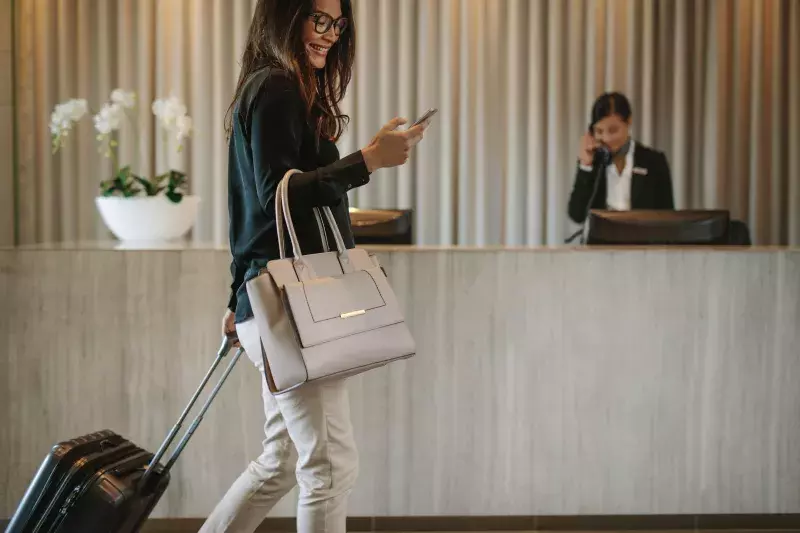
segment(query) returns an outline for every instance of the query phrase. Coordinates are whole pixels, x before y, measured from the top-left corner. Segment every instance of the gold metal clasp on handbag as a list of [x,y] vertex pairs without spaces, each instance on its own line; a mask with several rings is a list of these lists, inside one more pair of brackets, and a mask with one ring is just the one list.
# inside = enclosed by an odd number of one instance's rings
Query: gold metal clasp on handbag
[[359,310],[340,314],[340,318],[344,319],[351,318],[357,316],[364,315],[367,311],[363,309]]

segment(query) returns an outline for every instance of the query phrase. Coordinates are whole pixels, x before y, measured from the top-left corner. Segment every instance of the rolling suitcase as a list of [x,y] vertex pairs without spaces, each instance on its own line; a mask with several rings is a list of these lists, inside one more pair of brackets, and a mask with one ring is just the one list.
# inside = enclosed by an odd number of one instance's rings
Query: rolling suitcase
[[150,453],[112,431],[104,430],[57,444],[45,458],[10,521],[5,533],[133,533],[139,531],[169,484],[171,469],[200,423],[209,407],[242,354],[242,349],[238,350],[188,429],[164,465],[161,461],[206,385],[217,368],[230,351],[231,341],[225,337],[212,365],[176,423],[156,453]]

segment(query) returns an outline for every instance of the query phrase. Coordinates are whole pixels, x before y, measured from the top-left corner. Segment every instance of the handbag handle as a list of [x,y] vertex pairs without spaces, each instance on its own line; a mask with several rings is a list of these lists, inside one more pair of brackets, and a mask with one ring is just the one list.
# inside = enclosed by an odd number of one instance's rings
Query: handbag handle
[[[299,173],[299,170],[293,169],[287,172],[279,184],[276,193],[276,225],[278,234],[280,258],[285,260],[286,256],[285,244],[283,234],[283,224],[286,224],[293,249],[296,263],[308,272],[310,278],[315,277],[313,271],[304,259],[298,238],[290,212],[288,195],[289,181],[293,175]],[[322,211],[334,236],[340,264],[345,273],[353,271],[340,230],[329,206],[323,206]],[[321,233],[325,233],[324,228],[320,228]],[[316,223],[321,224],[318,218]]]
[[[302,259],[302,252],[300,248],[299,242],[291,216],[289,205],[289,181],[294,174],[299,173],[299,171],[290,171],[282,181],[279,189],[283,210],[283,218],[287,226],[295,253],[295,258]],[[331,209],[327,206],[323,206],[322,211],[330,227],[333,234],[336,246],[340,256],[346,255],[346,250],[343,238],[333,216]]]
[[[284,218],[282,214],[283,208],[281,204],[280,193],[281,186],[280,182],[275,197],[276,219],[280,259],[286,259],[285,242],[285,236],[283,228]],[[319,208],[315,207],[313,211],[324,253],[331,251],[324,225],[323,219]]]
[[324,252],[331,252],[330,247],[328,242],[327,233],[325,229],[324,224],[319,208],[314,207],[313,210],[321,241]]
[[[286,224],[294,251],[295,259],[302,259],[302,252],[289,207],[289,181],[293,175],[300,172],[297,170],[289,170],[279,185],[277,193],[276,206],[276,219],[280,220]],[[346,250],[343,238],[330,208],[325,206],[321,209],[333,234],[338,252],[340,256],[346,256]],[[282,213],[277,212],[278,204],[280,204]],[[281,258],[285,258],[285,249],[284,254]]]

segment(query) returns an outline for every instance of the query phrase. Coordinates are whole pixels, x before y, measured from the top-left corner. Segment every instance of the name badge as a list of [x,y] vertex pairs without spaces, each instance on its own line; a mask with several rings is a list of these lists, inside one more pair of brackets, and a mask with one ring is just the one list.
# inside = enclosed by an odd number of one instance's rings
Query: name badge
[[643,175],[648,175],[648,169],[639,167],[634,167],[632,171],[634,173],[632,174]]

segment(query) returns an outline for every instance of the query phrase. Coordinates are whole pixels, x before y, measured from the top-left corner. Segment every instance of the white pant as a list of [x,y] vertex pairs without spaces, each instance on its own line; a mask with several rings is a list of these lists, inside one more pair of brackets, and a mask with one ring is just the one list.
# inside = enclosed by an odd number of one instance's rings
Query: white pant
[[237,325],[237,332],[242,346],[261,374],[263,400],[266,419],[262,454],[248,466],[233,484],[202,527],[199,533],[238,532],[252,533],[278,501],[298,483],[300,488],[297,516],[297,533],[346,533],[347,500],[357,478],[358,458],[350,418],[349,399],[344,379],[318,384],[309,384],[279,396],[273,396],[268,389],[264,375],[260,341],[254,320]]

